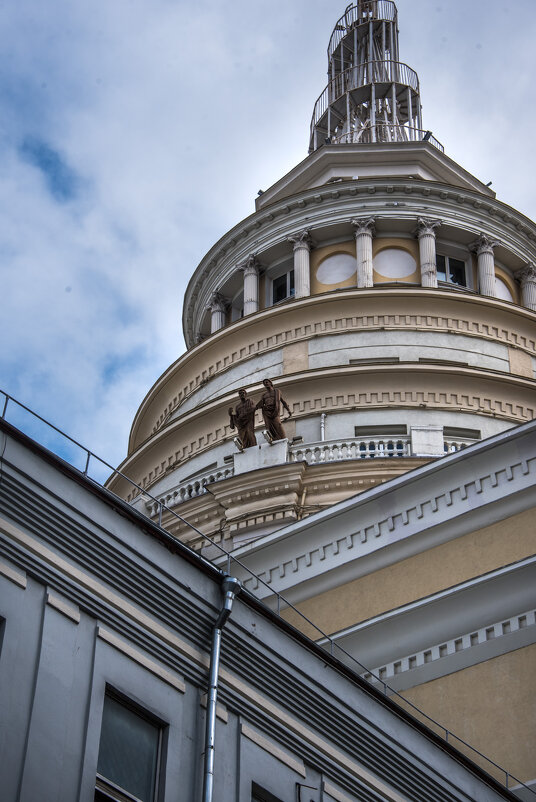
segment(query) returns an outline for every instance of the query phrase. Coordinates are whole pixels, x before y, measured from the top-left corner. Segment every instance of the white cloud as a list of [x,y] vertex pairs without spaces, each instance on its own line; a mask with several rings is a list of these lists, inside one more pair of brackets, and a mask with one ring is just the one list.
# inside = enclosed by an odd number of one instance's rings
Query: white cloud
[[[325,0],[272,0],[186,3],[169,0],[99,0],[90,4],[59,0],[23,0],[1,6],[0,101],[0,252],[2,276],[2,345],[0,351],[0,386],[116,464],[125,456],[128,431],[136,408],[154,380],[184,350],[180,330],[182,294],[200,258],[224,232],[253,210],[257,189],[265,189],[307,154],[310,113],[325,83],[327,41],[340,10]],[[535,164],[529,145],[534,116],[530,87],[536,24],[530,0],[508,3],[497,0],[398,0],[402,58],[420,73],[425,123],[445,145],[448,153],[484,181],[493,180],[498,197],[534,215],[534,194],[527,178]],[[44,171],[21,154],[21,144],[30,136],[54,151],[77,180],[77,193],[60,203],[51,191]]]

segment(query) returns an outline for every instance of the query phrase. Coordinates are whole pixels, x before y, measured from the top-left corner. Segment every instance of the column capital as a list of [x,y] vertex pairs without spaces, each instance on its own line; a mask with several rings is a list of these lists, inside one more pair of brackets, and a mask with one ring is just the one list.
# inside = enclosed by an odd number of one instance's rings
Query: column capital
[[302,248],[307,249],[309,252],[313,244],[309,229],[303,229],[305,230],[287,236],[287,241],[293,244],[295,250]]
[[238,266],[238,269],[244,273],[244,277],[249,275],[253,275],[257,276],[260,275],[260,271],[261,265],[257,259],[256,254],[251,254],[247,259]]
[[211,295],[208,302],[208,308],[213,312],[219,311],[220,312],[225,312],[229,304],[226,298],[219,292],[215,290]]
[[515,273],[515,277],[520,283],[522,288],[530,283],[536,283],[536,267],[533,263],[529,262],[522,268]]
[[435,229],[439,227],[442,223],[442,220],[438,219],[435,219],[419,217],[417,220],[417,226],[414,233],[419,239],[423,236],[431,235],[435,237]]
[[500,241],[494,239],[482,233],[477,237],[479,238],[469,245],[469,249],[477,254],[477,256],[484,253],[494,254],[494,248],[501,244]]
[[351,224],[355,229],[355,235],[356,237],[362,234],[370,234],[370,236],[373,236],[375,232],[375,218],[371,217],[370,218],[354,219],[351,220]]

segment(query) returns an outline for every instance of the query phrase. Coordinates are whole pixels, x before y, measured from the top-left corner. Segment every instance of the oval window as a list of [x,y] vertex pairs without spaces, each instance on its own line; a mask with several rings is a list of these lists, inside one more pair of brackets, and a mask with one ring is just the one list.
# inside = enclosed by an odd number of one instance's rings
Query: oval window
[[408,277],[415,273],[417,266],[416,262],[412,255],[406,251],[398,248],[385,248],[376,255],[373,261],[374,270],[380,275],[385,278],[399,279]]
[[346,253],[335,253],[325,258],[318,267],[316,273],[316,278],[320,283],[328,285],[337,284],[351,278],[356,272],[356,258],[350,254]]

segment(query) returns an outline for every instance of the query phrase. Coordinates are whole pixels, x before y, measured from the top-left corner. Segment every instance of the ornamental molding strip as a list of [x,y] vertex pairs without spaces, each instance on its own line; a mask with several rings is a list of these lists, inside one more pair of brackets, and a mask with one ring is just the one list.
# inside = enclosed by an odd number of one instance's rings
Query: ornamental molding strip
[[536,611],[532,609],[488,625],[477,630],[455,636],[446,641],[434,644],[418,652],[397,659],[362,674],[363,678],[375,684],[386,681],[393,690],[400,691],[466,668],[532,644],[536,642]]
[[[536,409],[521,403],[481,395],[476,392],[469,394],[461,392],[439,392],[392,390],[362,392],[336,395],[329,395],[292,402],[292,412],[296,419],[320,412],[357,408],[365,406],[369,409],[389,408],[397,406],[454,410],[464,412],[488,414],[516,422],[532,420],[535,416]],[[221,426],[206,430],[195,439],[168,453],[150,468],[137,483],[144,489],[149,489],[169,470],[175,468],[194,455],[198,456],[220,442],[234,436],[227,422]],[[195,417],[194,413],[184,419],[177,419],[173,426],[161,431],[161,438],[173,437],[173,433]],[[129,464],[143,453],[143,448],[130,455],[120,470],[124,472]],[[215,402],[219,406],[228,404],[230,398],[224,397]],[[125,499],[131,502],[139,493],[135,489]],[[407,371],[408,364],[400,362],[399,369]],[[145,448],[152,449],[156,443],[153,439]],[[480,378],[489,379],[491,374],[485,371]],[[303,378],[300,374],[292,380],[297,381]],[[495,378],[502,379],[501,374],[495,374]],[[352,372],[356,366],[348,366]],[[528,384],[528,379],[520,382]],[[291,381],[290,377],[286,377],[287,382]],[[424,372],[426,366],[420,366]],[[342,374],[339,368],[336,374]]]
[[[536,340],[517,332],[512,328],[508,329],[492,324],[460,317],[452,317],[433,314],[385,314],[375,315],[363,315],[348,317],[330,318],[294,327],[257,340],[239,349],[230,351],[224,358],[208,365],[179,390],[161,412],[153,425],[151,434],[155,434],[186,399],[193,395],[198,388],[205,385],[211,378],[256,355],[268,352],[289,344],[336,333],[362,332],[369,330],[374,331],[380,328],[396,330],[431,330],[451,333],[498,341],[527,352],[532,356],[536,356]],[[221,336],[230,335],[231,331],[227,328],[221,331]],[[309,301],[314,303],[314,296]],[[475,300],[475,296],[471,296],[471,300]]]

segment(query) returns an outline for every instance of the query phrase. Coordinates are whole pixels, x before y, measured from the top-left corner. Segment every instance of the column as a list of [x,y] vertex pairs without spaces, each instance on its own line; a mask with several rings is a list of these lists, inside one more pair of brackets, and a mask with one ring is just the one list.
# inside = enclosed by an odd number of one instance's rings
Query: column
[[260,266],[255,256],[252,254],[240,268],[243,273],[244,298],[243,311],[244,316],[258,311],[259,307],[259,284]]
[[441,221],[422,218],[418,218],[418,225],[416,231],[418,239],[419,245],[421,280],[421,286],[437,288],[438,284],[437,277],[436,252],[436,241],[435,228],[441,225]]
[[351,222],[355,229],[357,269],[357,286],[361,288],[373,286],[373,274],[372,243],[375,221],[374,217],[362,220],[354,219]]
[[214,333],[224,327],[225,323],[225,314],[227,303],[225,298],[218,292],[214,292],[210,298],[208,306],[211,312],[211,333]]
[[528,263],[525,267],[518,271],[515,274],[521,285],[522,295],[522,305],[529,310],[536,311],[536,269],[534,263]]
[[494,260],[494,249],[499,243],[484,234],[480,234],[479,239],[469,247],[477,254],[478,264],[478,277],[480,294],[496,298]]
[[288,237],[287,240],[293,244],[294,256],[294,275],[295,297],[298,298],[310,296],[311,292],[310,287],[310,251],[312,244],[309,230],[304,230]]

